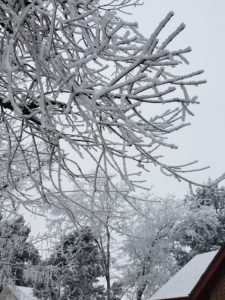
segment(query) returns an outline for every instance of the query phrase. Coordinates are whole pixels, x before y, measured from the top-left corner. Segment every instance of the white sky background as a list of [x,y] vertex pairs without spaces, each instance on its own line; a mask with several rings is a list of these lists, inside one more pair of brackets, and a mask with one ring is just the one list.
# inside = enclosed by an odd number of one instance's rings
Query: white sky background
[[[132,10],[133,16],[124,16],[131,21],[137,21],[142,34],[149,37],[157,25],[166,15],[171,10],[175,12],[171,25],[164,31],[169,34],[174,29],[182,22],[186,23],[186,28],[173,43],[175,49],[184,48],[188,46],[192,46],[192,51],[187,57],[190,62],[188,72],[204,69],[205,73],[201,78],[207,79],[207,84],[197,87],[194,91],[199,97],[200,105],[191,106],[195,115],[186,121],[191,121],[192,125],[181,130],[175,135],[171,137],[170,142],[179,146],[178,150],[164,151],[165,158],[168,163],[175,164],[185,163],[195,160],[199,160],[199,166],[212,166],[209,170],[197,173],[192,175],[192,179],[196,180],[201,183],[208,180],[209,175],[213,180],[225,172],[225,75],[225,63],[224,59],[225,49],[225,0],[217,0],[145,0],[145,4]],[[188,191],[188,185],[183,183],[179,183],[173,178],[164,177],[157,169],[153,168],[151,172],[143,176],[147,181],[149,186],[154,186],[153,193],[159,196],[165,196],[172,193],[181,198]],[[44,228],[43,223],[38,217],[35,221],[32,217],[27,216],[26,220],[32,224],[32,230],[34,234]],[[151,105],[149,105],[149,114],[151,114]]]
[[[168,34],[182,22],[186,23],[186,28],[173,42],[173,49],[178,49],[191,46],[192,52],[186,56],[189,60],[190,64],[188,72],[204,69],[205,71],[202,78],[207,79],[207,84],[198,87],[194,89],[194,94],[199,96],[200,105],[193,105],[191,108],[196,116],[188,118],[192,125],[181,130],[169,141],[179,146],[178,150],[164,151],[166,161],[172,164],[177,164],[189,162],[195,160],[199,160],[199,166],[212,166],[209,170],[204,171],[191,175],[192,179],[196,180],[201,183],[207,181],[209,177],[215,179],[225,172],[225,140],[224,136],[225,124],[225,63],[224,59],[225,49],[225,0],[187,0],[145,0],[143,5],[131,10],[133,14],[128,20],[137,21],[139,25],[139,30],[147,37],[149,37],[157,25],[166,15],[170,11],[174,11],[175,15],[172,20],[170,25],[165,30]],[[185,194],[188,190],[187,184],[180,184],[172,178],[166,178],[153,168],[151,173],[144,177],[148,180],[149,184],[154,186],[153,192],[160,196],[164,196],[169,193],[173,193],[179,197]],[[151,105],[149,105],[149,115],[151,112]]]

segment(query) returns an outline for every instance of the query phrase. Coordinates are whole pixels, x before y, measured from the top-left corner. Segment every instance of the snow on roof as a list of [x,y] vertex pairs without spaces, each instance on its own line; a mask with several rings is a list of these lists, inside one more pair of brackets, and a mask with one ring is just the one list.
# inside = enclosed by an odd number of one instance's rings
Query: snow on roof
[[11,289],[15,295],[17,298],[18,296],[18,300],[37,300],[39,299],[34,296],[33,295],[33,289],[28,287],[17,286],[13,286],[12,288],[11,286]]
[[181,269],[163,286],[149,299],[151,300],[157,300],[174,298],[185,297],[189,296],[189,295],[203,274],[218,252],[218,250],[216,251],[209,252],[197,255],[193,258]]

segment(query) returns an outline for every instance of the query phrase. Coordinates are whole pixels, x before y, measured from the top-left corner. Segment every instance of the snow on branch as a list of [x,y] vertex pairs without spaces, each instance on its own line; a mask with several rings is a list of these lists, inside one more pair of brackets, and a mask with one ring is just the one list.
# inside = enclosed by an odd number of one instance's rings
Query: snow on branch
[[[161,40],[160,35],[173,16],[171,12],[162,20],[148,40],[138,30],[137,24],[126,21],[116,14],[116,10],[122,11],[131,5],[138,5],[140,1],[122,0],[118,1],[114,0],[109,1],[93,0],[73,1],[69,0],[17,1],[0,1],[0,37],[1,41],[0,86],[1,126],[7,134],[6,138],[10,158],[7,167],[7,179],[9,183],[17,180],[11,175],[16,156],[12,153],[18,153],[22,158],[24,171],[32,180],[41,197],[47,199],[52,192],[57,194],[64,193],[63,180],[65,175],[73,182],[81,178],[87,180],[102,171],[106,176],[110,173],[118,173],[131,190],[137,185],[129,175],[128,161],[133,161],[136,166],[146,168],[153,164],[160,167],[165,174],[174,176],[179,180],[186,180],[180,167],[165,165],[154,151],[160,147],[176,148],[168,139],[171,133],[190,124],[185,121],[187,115],[192,115],[191,105],[198,104],[197,97],[189,94],[188,90],[190,86],[196,86],[206,82],[200,77],[202,70],[182,74],[178,67],[188,61],[184,56],[191,51],[189,47],[177,50],[172,48],[171,43],[184,28],[183,23],[165,39]],[[84,161],[91,162],[91,168],[96,170],[91,175],[84,165]],[[159,113],[152,116],[152,104],[159,105]]]

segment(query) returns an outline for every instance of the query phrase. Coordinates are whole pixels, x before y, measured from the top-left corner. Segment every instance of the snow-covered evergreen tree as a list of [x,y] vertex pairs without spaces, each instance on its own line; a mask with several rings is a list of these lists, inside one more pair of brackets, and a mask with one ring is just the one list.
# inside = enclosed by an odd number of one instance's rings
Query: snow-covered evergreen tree
[[65,300],[101,300],[105,299],[104,295],[105,291],[103,286],[99,284],[99,278],[104,274],[101,268],[101,264],[99,252],[90,228],[86,227],[78,231],[75,231],[62,237],[61,241],[58,243],[50,257],[39,265],[36,276],[37,280],[34,283],[34,293],[41,299],[56,300],[60,299]]
[[30,284],[24,277],[24,270],[27,268],[38,264],[40,259],[38,251],[32,243],[28,240],[30,232],[30,228],[26,225],[24,220],[22,216],[8,220],[1,218],[0,225],[0,288],[2,289],[6,284],[10,283],[14,283],[17,285],[21,285],[25,286]]
[[[183,216],[183,218],[177,231],[177,239],[179,242],[180,247],[176,247],[176,256],[180,266],[182,266],[195,255],[201,253],[218,249],[225,241],[225,188],[216,186],[211,187],[205,187],[197,188],[195,192],[186,195],[184,200],[187,207],[188,207],[187,214]],[[211,180],[207,183],[210,186]]]

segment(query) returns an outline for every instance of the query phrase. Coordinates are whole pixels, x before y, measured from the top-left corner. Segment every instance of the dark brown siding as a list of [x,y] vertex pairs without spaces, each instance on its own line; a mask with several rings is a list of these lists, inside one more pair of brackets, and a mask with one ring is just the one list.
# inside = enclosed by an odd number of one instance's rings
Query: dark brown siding
[[225,276],[223,276],[218,283],[211,293],[210,298],[210,300],[225,300]]

